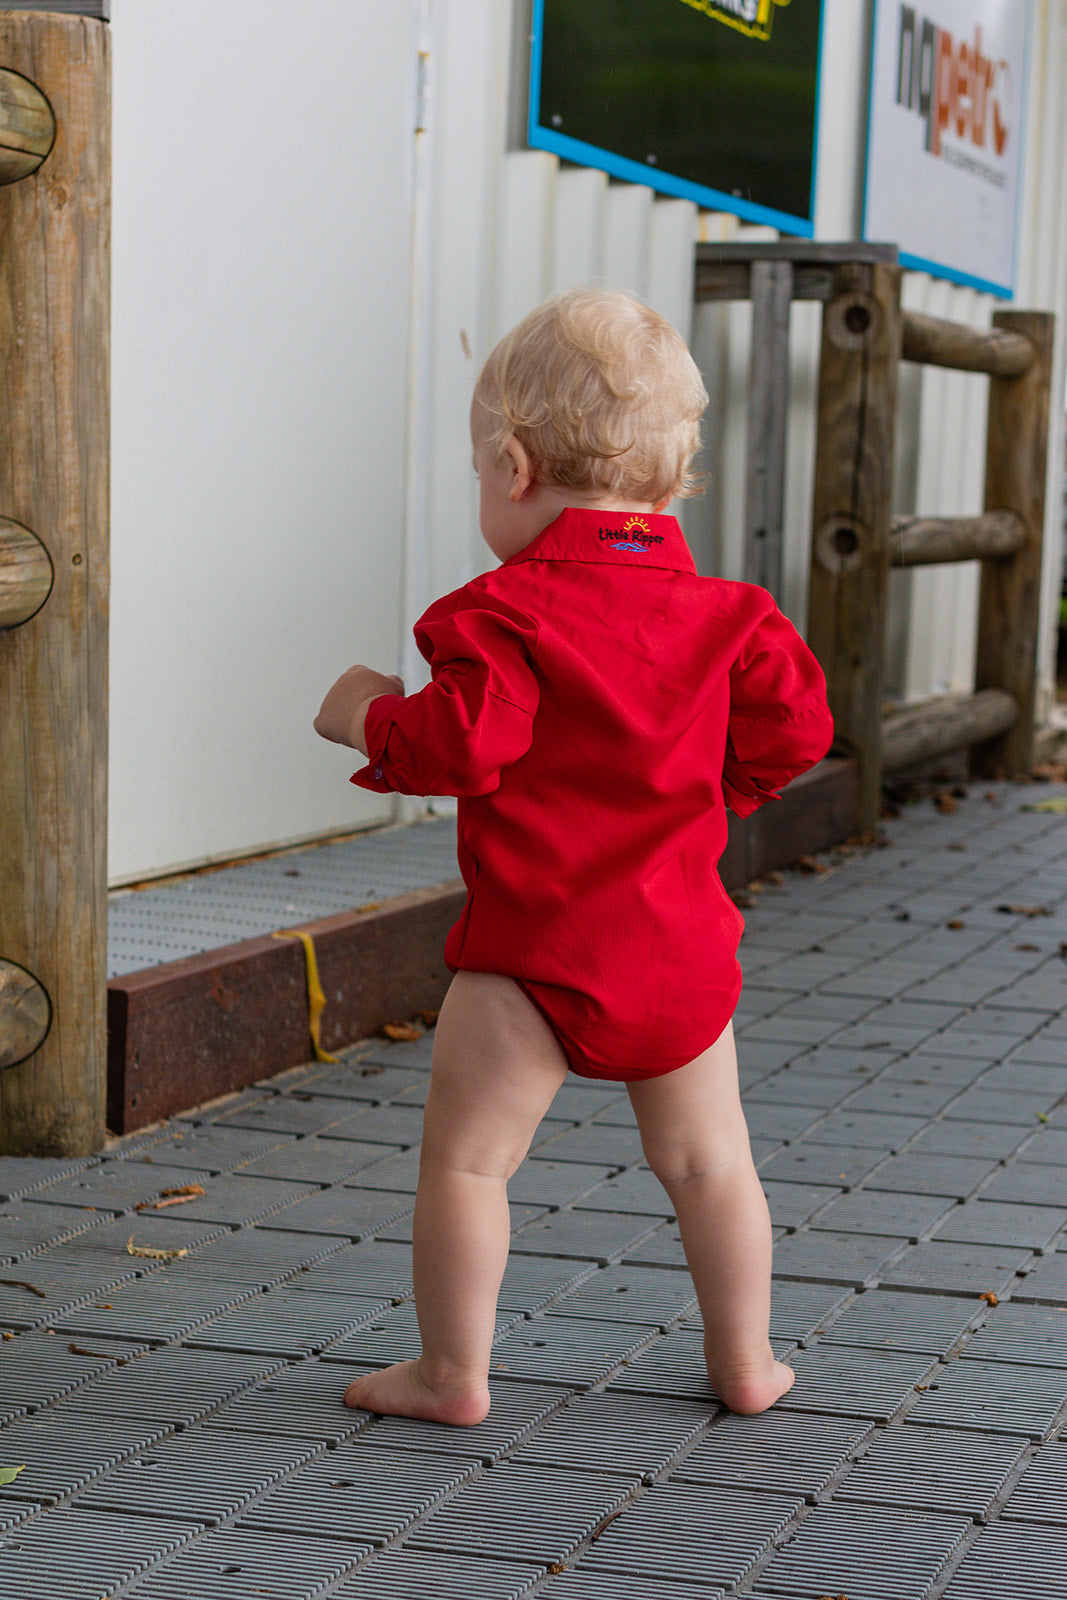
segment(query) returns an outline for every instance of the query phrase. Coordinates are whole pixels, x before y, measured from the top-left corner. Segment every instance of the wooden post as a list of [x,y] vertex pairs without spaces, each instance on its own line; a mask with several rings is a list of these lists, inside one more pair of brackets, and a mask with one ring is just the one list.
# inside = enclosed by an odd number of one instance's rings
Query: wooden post
[[[0,414],[0,517],[32,533],[45,547],[55,573],[52,592],[36,615],[0,635],[0,960],[26,973],[47,998],[52,1024],[29,1058],[0,1072],[0,1152],[79,1155],[100,1147],[106,1131],[106,691],[108,575],[110,144],[109,38],[105,24],[79,16],[0,12],[0,68],[40,90],[55,119],[55,141],[39,168],[0,189]],[[0,1037],[17,1056],[26,1006],[15,985],[15,1001],[0,1000]],[[41,1024],[40,996],[30,1010]]]
[[1029,772],[1033,761],[1036,684],[1036,658],[1049,428],[1049,407],[1054,319],[1049,313],[1000,310],[993,316],[994,328],[1025,336],[1033,348],[1033,360],[1019,376],[991,377],[987,433],[985,506],[1015,512],[1026,528],[1025,543],[1011,560],[982,562],[976,656],[976,689],[997,688],[1010,692],[1019,704],[1019,720],[1004,734],[972,751],[972,769],[985,775],[1002,770],[1011,775]]
[[779,601],[781,597],[787,425],[789,394],[789,333],[794,270],[788,260],[770,262],[754,261],[751,268],[752,328],[748,412],[747,474],[745,520],[744,579],[768,589]]
[[833,294],[824,311],[819,378],[811,576],[807,637],[827,676],[830,705],[835,719],[837,748],[856,757],[859,770],[858,826],[865,831],[875,828],[880,811],[882,711],[897,377],[901,342],[900,267],[889,264],[851,263],[836,268]]

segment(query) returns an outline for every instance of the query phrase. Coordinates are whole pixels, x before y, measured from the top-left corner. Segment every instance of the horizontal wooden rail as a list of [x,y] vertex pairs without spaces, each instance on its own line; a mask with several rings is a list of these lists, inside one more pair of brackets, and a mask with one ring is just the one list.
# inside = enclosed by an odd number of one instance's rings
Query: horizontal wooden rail
[[41,609],[50,594],[54,579],[54,571],[47,550],[34,534],[16,522],[0,517],[0,629],[13,627],[28,621]]
[[972,560],[1002,559],[1012,556],[1023,547],[1028,535],[1022,517],[1011,511],[992,511],[969,517],[924,517],[894,516],[891,523],[890,565],[895,569]]
[[988,689],[975,694],[950,695],[893,710],[882,721],[882,763],[884,771],[899,771],[997,737],[1013,727],[1019,719],[1020,708],[1015,696],[1003,690]]
[[1018,377],[1029,369],[1035,358],[1035,347],[1025,335],[1006,329],[977,330],[964,325],[906,310],[903,315],[902,354],[904,360],[947,368],[984,373],[992,376],[1006,378]]
[[835,293],[835,270],[843,263],[896,263],[898,254],[897,247],[891,244],[835,243],[783,240],[751,242],[703,243],[697,245],[694,293],[696,301],[719,301],[746,300],[752,298],[753,268],[761,263],[788,269],[792,275],[792,301],[828,301]]

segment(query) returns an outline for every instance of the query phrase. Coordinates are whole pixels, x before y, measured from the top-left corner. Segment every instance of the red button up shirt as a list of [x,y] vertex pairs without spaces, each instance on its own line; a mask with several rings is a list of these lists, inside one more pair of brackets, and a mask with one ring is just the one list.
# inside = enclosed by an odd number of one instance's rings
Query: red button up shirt
[[578,1072],[621,1078],[654,1075],[681,1066],[714,1042],[732,1015],[741,985],[736,949],[743,924],[716,871],[727,837],[726,807],[746,816],[827,752],[832,732],[822,672],[805,644],[763,589],[699,575],[675,518],[571,508],[515,557],[432,605],[414,629],[433,681],[417,694],[376,698],[366,718],[369,764],[351,780],[372,791],[459,796],[458,856],[469,898],[444,947],[449,969],[493,972],[515,977],[548,1016]]

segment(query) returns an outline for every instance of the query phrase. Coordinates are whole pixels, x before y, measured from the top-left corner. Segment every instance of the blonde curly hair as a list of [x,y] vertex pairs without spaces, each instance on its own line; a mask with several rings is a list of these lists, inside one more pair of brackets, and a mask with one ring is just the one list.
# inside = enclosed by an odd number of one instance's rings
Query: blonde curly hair
[[532,458],[539,481],[584,497],[610,497],[653,504],[700,492],[700,483],[689,467],[700,444],[699,421],[709,401],[701,376],[682,338],[662,316],[628,293],[587,286],[559,293],[526,316],[492,349],[475,386],[471,432],[499,455],[513,434]]

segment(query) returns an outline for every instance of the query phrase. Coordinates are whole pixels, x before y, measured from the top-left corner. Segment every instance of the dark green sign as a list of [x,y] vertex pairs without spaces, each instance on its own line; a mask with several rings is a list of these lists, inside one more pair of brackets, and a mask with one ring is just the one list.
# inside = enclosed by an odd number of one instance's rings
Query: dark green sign
[[814,183],[822,0],[534,0],[529,143],[575,162],[795,234],[814,234]]

